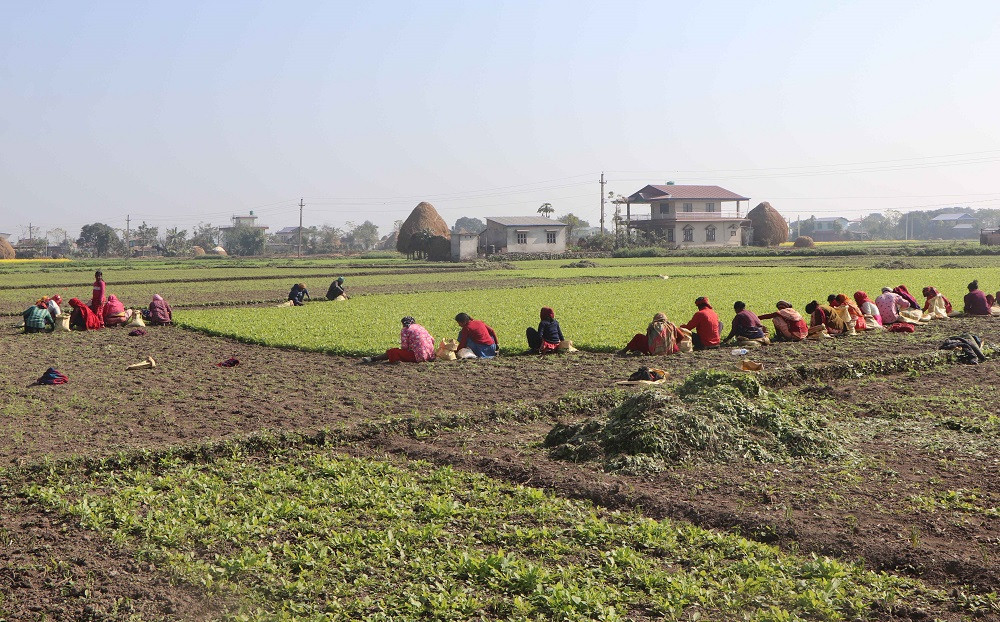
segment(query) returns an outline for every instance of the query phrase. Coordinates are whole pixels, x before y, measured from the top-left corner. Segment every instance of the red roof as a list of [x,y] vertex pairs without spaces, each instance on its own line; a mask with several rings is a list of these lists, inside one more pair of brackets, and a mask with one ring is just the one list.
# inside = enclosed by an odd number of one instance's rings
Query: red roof
[[647,202],[658,199],[667,199],[682,200],[686,199],[697,200],[733,200],[738,201],[745,200],[749,201],[749,197],[744,197],[718,186],[710,185],[648,185],[643,188],[628,198],[630,203],[636,203]]

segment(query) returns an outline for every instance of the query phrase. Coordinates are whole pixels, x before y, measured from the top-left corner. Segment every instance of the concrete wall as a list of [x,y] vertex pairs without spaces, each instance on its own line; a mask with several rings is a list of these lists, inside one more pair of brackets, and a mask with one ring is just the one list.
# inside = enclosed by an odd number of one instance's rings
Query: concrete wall
[[[486,249],[494,245],[496,252],[551,253],[563,253],[566,249],[566,226],[531,225],[527,226],[505,226],[488,221],[484,238]],[[555,233],[555,243],[549,243],[547,239],[550,231]],[[518,243],[518,233],[523,233],[526,241],[522,244]]]
[[452,234],[451,239],[451,256],[453,260],[460,261],[475,260],[478,256],[479,234]]
[[[741,228],[737,222],[731,221],[692,221],[690,222],[678,222],[674,229],[674,238],[672,243],[685,247],[741,246],[743,244]],[[709,225],[715,227],[715,240],[710,242],[707,238]],[[684,227],[691,227],[692,241],[684,241]]]

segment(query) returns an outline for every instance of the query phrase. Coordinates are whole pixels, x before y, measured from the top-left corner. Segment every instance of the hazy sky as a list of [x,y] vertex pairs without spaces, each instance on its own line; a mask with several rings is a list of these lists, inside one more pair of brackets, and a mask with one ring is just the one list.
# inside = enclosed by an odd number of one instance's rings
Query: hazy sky
[[606,171],[609,189],[626,195],[651,182],[716,184],[773,206],[790,218],[944,206],[1000,207],[1000,6],[999,2],[607,2],[336,2],[19,2],[0,0],[0,230],[18,237],[30,222],[45,229],[64,227],[74,236],[83,224],[99,221],[123,228],[126,215],[159,227],[227,224],[230,216],[253,209],[272,230],[297,224],[299,198],[304,197],[306,225],[371,220],[385,231],[423,199],[432,202],[450,225],[458,216],[531,215],[543,201],[598,224],[600,172]]

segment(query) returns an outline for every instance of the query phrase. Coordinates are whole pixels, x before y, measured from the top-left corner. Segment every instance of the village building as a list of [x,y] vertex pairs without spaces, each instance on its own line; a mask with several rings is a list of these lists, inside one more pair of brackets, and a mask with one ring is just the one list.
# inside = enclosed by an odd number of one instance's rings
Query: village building
[[486,228],[479,236],[479,247],[484,254],[503,253],[542,253],[557,254],[565,252],[567,244],[566,224],[550,218],[531,216],[521,217],[498,217],[486,219]]
[[931,236],[936,238],[947,239],[974,239],[980,232],[976,218],[968,213],[954,213],[942,214],[931,219]]
[[[683,247],[742,246],[750,243],[752,234],[750,221],[741,214],[740,202],[751,199],[717,186],[667,184],[663,185],[648,185],[626,198],[624,222],[628,229],[657,233],[663,236],[667,243]],[[645,213],[632,209],[638,205],[649,205],[649,212]]]
[[451,233],[451,258],[455,261],[465,261],[477,259],[479,252],[479,233],[472,233],[465,231]]

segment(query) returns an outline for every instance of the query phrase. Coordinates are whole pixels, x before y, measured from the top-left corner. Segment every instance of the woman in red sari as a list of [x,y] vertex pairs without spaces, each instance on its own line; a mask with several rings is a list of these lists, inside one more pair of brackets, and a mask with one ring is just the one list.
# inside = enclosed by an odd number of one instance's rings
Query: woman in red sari
[[102,275],[102,271],[98,270],[95,273],[95,280],[93,287],[92,299],[90,304],[90,308],[99,318],[103,318],[103,307],[105,303],[106,284]]
[[70,325],[71,329],[80,330],[95,330],[103,327],[103,323],[100,317],[96,315],[93,311],[78,298],[72,298],[69,303],[73,310],[70,317]]

